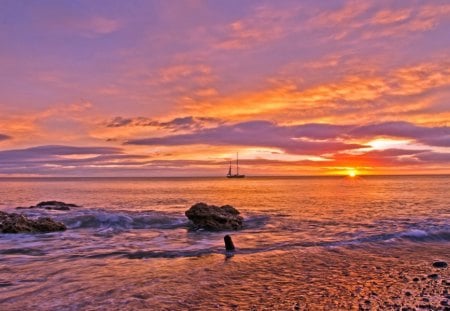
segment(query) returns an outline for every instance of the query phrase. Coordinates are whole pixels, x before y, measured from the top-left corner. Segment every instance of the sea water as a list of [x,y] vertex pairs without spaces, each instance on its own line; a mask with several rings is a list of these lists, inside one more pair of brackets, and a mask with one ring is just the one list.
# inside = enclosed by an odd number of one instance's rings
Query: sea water
[[[30,217],[48,216],[66,224],[68,231],[43,234],[0,234],[0,310],[107,310],[140,309],[163,310],[253,309],[316,308],[349,309],[360,306],[369,298],[369,288],[383,297],[373,302],[407,305],[408,301],[398,299],[390,292],[402,292],[413,279],[412,273],[425,278],[432,260],[450,260],[450,176],[361,176],[356,178],[342,177],[251,177],[243,179],[207,178],[0,178],[0,210],[8,212],[21,212]],[[229,232],[191,231],[184,211],[197,202],[219,205],[230,204],[239,210],[244,218],[244,230]],[[67,211],[29,209],[15,210],[16,206],[30,206],[46,200],[56,200],[80,205]],[[230,233],[237,249],[233,258],[225,256],[222,237]],[[402,274],[412,274],[406,284],[397,278]],[[391,289],[377,286],[388,281],[393,277]],[[441,292],[438,299],[446,299]]]

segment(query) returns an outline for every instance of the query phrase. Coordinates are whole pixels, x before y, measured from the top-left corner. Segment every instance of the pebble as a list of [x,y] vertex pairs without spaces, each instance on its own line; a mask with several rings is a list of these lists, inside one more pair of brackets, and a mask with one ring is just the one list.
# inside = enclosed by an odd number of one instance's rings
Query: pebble
[[427,276],[429,277],[428,278],[435,280],[439,278],[439,275],[437,274],[431,274]]
[[0,287],[8,287],[13,285],[13,283],[6,281],[0,281]]
[[433,267],[438,268],[447,268],[448,266],[448,264],[446,262],[442,261],[437,261],[433,263]]

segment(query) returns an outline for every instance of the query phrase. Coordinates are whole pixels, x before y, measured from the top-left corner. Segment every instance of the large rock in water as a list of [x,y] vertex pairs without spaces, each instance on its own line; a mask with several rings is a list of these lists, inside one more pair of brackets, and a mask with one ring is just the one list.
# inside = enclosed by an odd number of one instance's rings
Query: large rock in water
[[70,210],[70,208],[75,207],[79,207],[78,205],[59,201],[44,201],[39,203],[35,206],[25,207],[17,207],[17,209],[31,209],[38,208],[50,210]]
[[11,214],[0,211],[0,233],[42,233],[58,231],[62,231],[66,230],[66,226],[63,223],[55,221],[53,219],[46,217],[42,217],[36,220],[29,219],[25,216],[20,214],[12,213]]
[[236,209],[229,205],[225,205],[220,207],[213,205],[208,205],[204,203],[197,203],[184,213],[191,220],[194,225],[196,229],[203,229],[216,231],[219,230],[238,230],[242,228],[243,224],[243,217],[239,216],[240,212]]

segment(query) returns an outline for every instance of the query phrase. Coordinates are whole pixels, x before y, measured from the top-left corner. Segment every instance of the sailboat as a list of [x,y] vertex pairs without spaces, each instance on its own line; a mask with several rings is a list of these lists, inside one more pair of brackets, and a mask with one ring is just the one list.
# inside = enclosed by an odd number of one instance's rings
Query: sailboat
[[230,160],[230,163],[228,173],[226,176],[228,178],[244,178],[245,176],[246,175],[239,174],[239,169],[238,152],[236,155],[236,168],[237,172],[236,174],[232,174],[232,165]]

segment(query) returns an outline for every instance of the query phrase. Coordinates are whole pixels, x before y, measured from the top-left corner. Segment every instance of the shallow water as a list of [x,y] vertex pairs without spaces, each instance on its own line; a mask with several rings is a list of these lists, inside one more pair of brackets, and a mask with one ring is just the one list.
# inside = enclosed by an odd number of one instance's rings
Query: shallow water
[[[0,179],[0,210],[13,211],[16,206],[29,206],[45,200],[59,200],[83,206],[67,211],[20,210],[32,217],[47,215],[64,222],[70,229],[61,233],[0,235],[0,304],[10,310],[20,310],[35,306],[41,310],[130,309],[218,309],[283,308],[298,303],[300,308],[313,309],[323,306],[348,309],[359,305],[369,283],[377,279],[386,284],[386,276],[397,273],[426,274],[433,259],[450,260],[450,176],[404,176],[400,177],[368,177],[248,178],[240,180],[228,180],[224,178],[110,179]],[[218,205],[231,204],[241,211],[245,219],[245,230],[231,233],[238,249],[235,256],[226,260],[223,251],[223,237],[226,232],[189,231],[184,211],[197,201]],[[392,287],[401,292],[404,284],[397,280]],[[309,298],[325,294],[321,302]],[[352,299],[350,292],[359,290],[354,286],[363,286]],[[379,294],[385,296],[391,291],[384,289]]]

